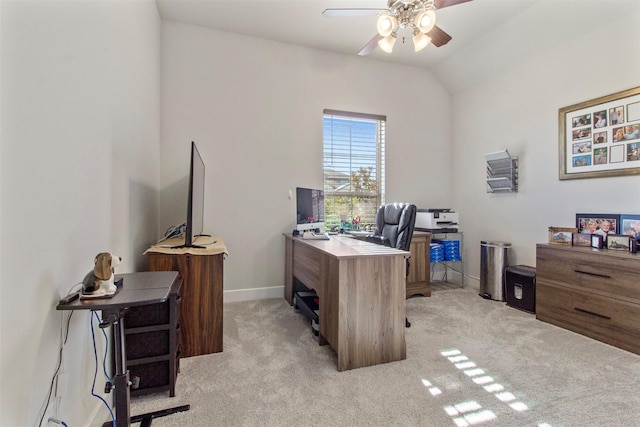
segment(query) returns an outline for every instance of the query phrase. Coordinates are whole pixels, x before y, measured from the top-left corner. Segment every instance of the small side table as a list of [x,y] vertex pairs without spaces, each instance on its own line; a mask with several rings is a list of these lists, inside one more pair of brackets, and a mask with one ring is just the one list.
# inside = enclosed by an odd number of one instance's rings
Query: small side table
[[[142,426],[149,426],[154,418],[189,410],[191,405],[186,405],[136,416],[130,418],[130,384],[129,371],[125,369],[125,355],[124,322],[121,321],[130,307],[159,303],[166,301],[175,282],[179,280],[178,272],[148,272],[132,273],[116,275],[115,280],[123,279],[122,285],[114,297],[88,300],[77,299],[65,304],[58,304],[57,310],[81,310],[102,311],[102,322],[101,327],[112,326],[114,333],[114,349],[116,372],[114,379],[116,419],[116,427],[129,427],[133,423],[142,421]],[[110,422],[104,426],[112,426]]]

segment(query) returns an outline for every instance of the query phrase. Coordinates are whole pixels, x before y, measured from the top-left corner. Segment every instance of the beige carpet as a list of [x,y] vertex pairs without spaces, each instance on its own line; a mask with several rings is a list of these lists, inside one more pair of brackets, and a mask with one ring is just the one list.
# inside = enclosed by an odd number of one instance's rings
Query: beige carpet
[[312,337],[309,323],[282,299],[224,304],[224,352],[216,354],[182,359],[175,398],[169,398],[168,393],[132,398],[132,415],[189,403],[191,411],[153,420],[153,426],[529,426],[640,426],[640,356],[607,345],[536,320],[535,316],[507,306],[503,303],[481,299],[472,288],[435,291],[431,298],[414,298],[407,301],[407,314],[413,326],[406,331],[407,360],[339,373],[336,369],[336,356],[328,346],[320,347]]

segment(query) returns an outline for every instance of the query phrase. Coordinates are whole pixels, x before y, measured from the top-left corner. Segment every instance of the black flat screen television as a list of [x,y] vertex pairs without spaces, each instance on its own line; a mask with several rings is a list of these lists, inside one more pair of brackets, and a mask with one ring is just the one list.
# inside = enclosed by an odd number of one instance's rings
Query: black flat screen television
[[323,190],[296,187],[296,194],[297,224],[296,229],[299,231],[316,230],[324,233],[325,221],[325,208],[324,203],[325,199]]
[[203,233],[204,215],[205,165],[196,146],[192,140],[191,147],[190,168],[188,190],[187,213],[185,236],[185,241],[184,245],[176,246],[176,248],[184,247],[203,248],[205,246],[196,245],[195,241],[198,236],[206,236]]

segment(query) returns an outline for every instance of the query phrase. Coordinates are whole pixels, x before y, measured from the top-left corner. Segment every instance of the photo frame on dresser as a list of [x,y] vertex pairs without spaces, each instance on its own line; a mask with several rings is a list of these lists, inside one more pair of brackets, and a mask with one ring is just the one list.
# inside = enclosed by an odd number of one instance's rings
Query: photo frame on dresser
[[607,249],[612,250],[616,250],[620,251],[631,252],[632,250],[631,242],[632,240],[631,236],[614,234],[608,234],[607,237]]
[[627,235],[631,236],[635,238],[635,240],[640,240],[640,215],[620,214],[620,221],[619,234]]
[[567,227],[548,227],[548,244],[566,245],[571,246],[573,239],[573,233],[579,232],[577,228]]
[[596,234],[591,234],[591,247],[593,248],[602,249],[604,246],[604,240],[602,235]]
[[590,247],[592,244],[592,234],[588,233],[583,233],[575,232],[577,233],[572,233],[572,244],[573,246],[577,246]]
[[558,119],[559,141],[559,180],[602,177],[640,175],[640,87],[626,90],[565,107],[559,109]]
[[576,227],[580,233],[601,234],[622,234],[619,227],[621,214],[606,214],[584,213],[576,213]]

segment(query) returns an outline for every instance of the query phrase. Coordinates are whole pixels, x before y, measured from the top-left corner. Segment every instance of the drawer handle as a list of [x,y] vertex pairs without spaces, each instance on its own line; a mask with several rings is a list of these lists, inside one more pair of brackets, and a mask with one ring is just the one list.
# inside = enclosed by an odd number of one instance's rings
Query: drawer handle
[[611,277],[612,276],[608,275],[596,273],[580,270],[575,269],[574,271],[577,273],[579,273],[594,276],[610,279]]
[[603,315],[586,310],[576,307],[573,309],[579,312],[591,315],[608,320],[611,320],[611,317]]

